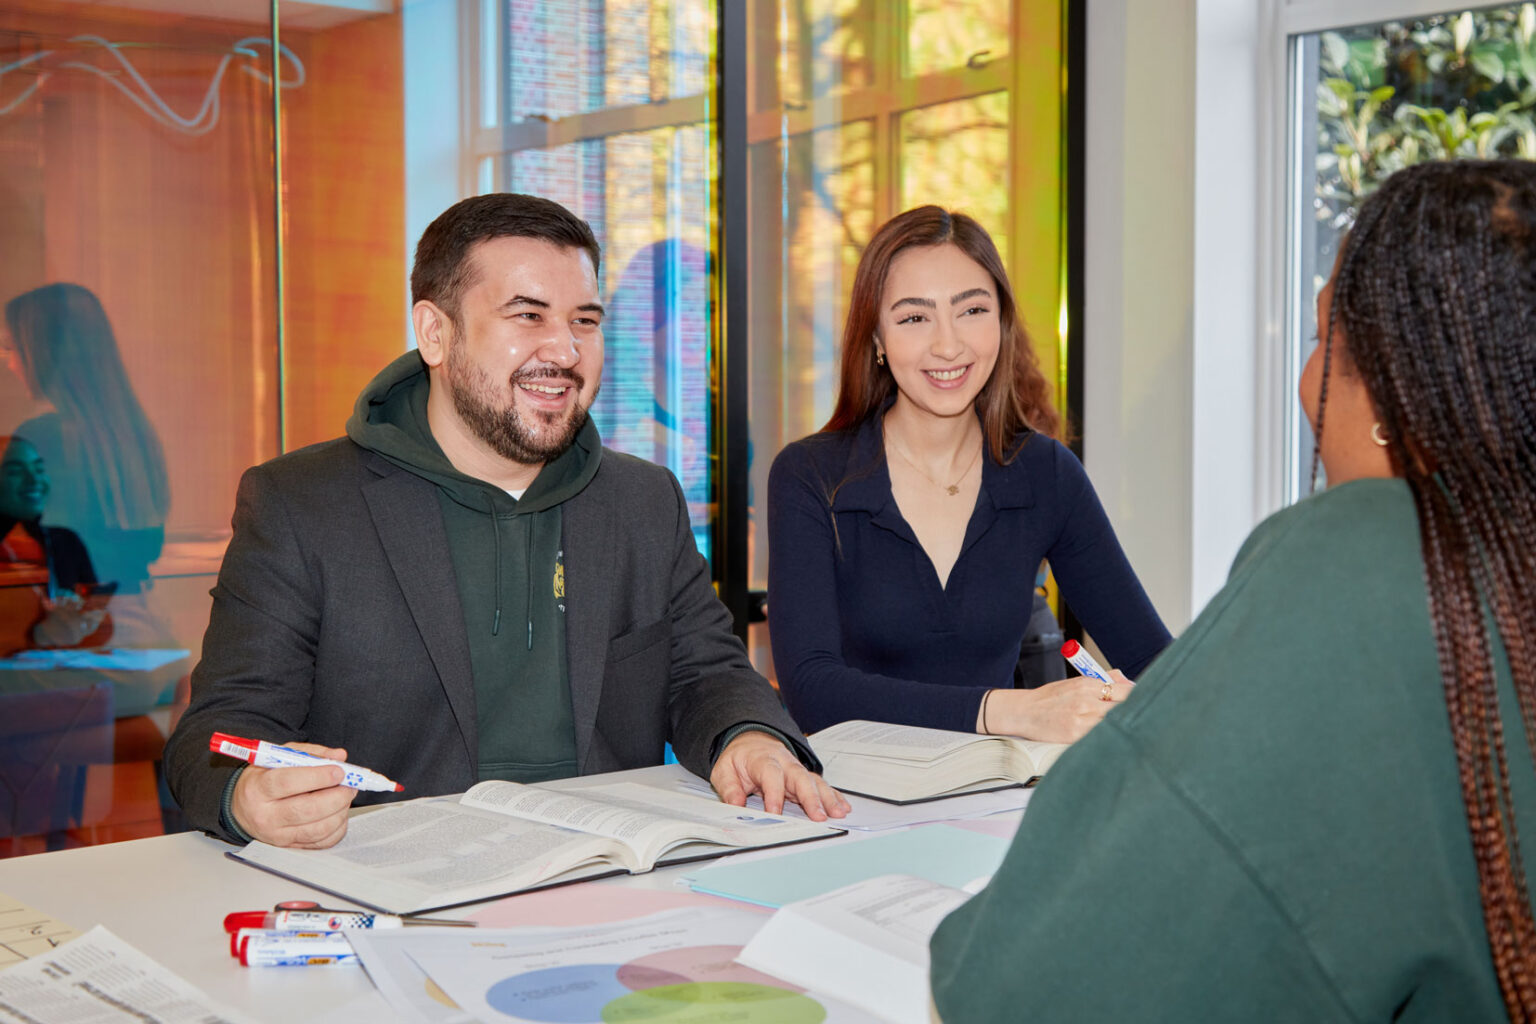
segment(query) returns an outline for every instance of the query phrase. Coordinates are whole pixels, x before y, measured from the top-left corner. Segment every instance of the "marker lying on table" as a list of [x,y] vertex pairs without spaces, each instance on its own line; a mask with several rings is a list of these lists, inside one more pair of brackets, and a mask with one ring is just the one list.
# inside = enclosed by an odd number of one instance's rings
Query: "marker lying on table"
[[364,791],[403,792],[403,786],[370,769],[304,752],[296,749],[267,742],[242,738],[215,731],[210,738],[210,751],[233,757],[263,768],[302,767],[321,765],[335,765],[341,767],[345,773],[340,785]]
[[474,921],[406,917],[357,911],[335,910],[318,908],[307,910],[285,910],[238,912],[228,914],[223,921],[226,932],[234,932],[242,928],[258,928],[333,932],[350,929],[385,929],[419,925],[472,927],[478,924]]
[[1061,647],[1062,655],[1081,675],[1098,679],[1107,684],[1113,685],[1114,681],[1110,676],[1108,670],[1104,669],[1088,651],[1082,648],[1076,640],[1067,640]]
[[271,932],[245,935],[239,946],[238,957],[242,966],[304,966],[359,963],[357,955],[343,933],[332,933],[318,937]]
[[263,937],[280,936],[292,939],[328,939],[340,933],[317,930],[287,930],[256,927],[241,927],[229,933],[230,956],[238,958],[243,947],[248,939],[254,936]]

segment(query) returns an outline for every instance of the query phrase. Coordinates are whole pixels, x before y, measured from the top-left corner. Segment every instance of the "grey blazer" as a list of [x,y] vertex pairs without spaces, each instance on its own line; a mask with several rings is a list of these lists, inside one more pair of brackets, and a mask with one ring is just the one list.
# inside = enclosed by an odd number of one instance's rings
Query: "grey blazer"
[[[201,661],[193,673],[191,703],[164,750],[167,781],[192,825],[233,841],[218,822],[222,794],[235,763],[207,749],[213,731],[273,741],[309,741],[346,749],[350,759],[403,783],[405,798],[463,791],[477,781],[477,723],[469,647],[435,486],[345,438],[296,451],[245,472],[239,488],[231,539],[218,578]],[[816,759],[767,682],[752,669],[690,534],[682,492],[670,472],[632,457],[605,449],[598,472],[585,489],[562,506],[568,668],[580,771],[587,774],[659,764],[668,740],[685,768],[707,777],[714,741],[738,722],[759,722],[786,734],[802,761],[819,771]],[[362,792],[358,805],[393,796]]]

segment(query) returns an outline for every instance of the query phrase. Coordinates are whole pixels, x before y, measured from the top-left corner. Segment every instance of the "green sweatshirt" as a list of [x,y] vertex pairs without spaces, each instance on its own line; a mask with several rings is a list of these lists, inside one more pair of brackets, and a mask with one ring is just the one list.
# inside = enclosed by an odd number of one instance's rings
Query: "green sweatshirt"
[[[1061,758],[1038,788],[1010,851],[988,887],[943,922],[931,941],[935,1007],[948,1024],[970,1021],[1489,1021],[1505,1019],[1482,918],[1478,881],[1428,610],[1416,517],[1408,489],[1400,480],[1364,480],[1342,485],[1271,517],[1249,537],[1222,592],[1144,674],[1134,694]],[[1536,828],[1536,780],[1504,658],[1497,651],[1514,806],[1523,837]]]
[[462,474],[451,465],[431,434],[426,415],[430,378],[417,352],[407,352],[388,366],[362,391],[347,427],[348,437],[400,467],[436,484],[468,639],[476,698],[480,778],[533,782],[577,775],[575,735],[565,646],[563,553],[561,547],[561,504],[581,491],[597,472],[602,451],[596,428],[588,420],[570,449],[545,466],[520,499],[487,482]]

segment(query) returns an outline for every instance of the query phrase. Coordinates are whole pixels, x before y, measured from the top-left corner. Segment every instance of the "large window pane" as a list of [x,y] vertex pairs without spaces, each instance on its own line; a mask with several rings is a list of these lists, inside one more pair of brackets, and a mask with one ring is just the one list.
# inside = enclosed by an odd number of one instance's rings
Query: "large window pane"
[[931,203],[968,212],[989,230],[1001,253],[1008,254],[1010,197],[1008,188],[1009,148],[1010,138],[1007,93],[996,93],[912,111],[901,119],[901,208]]
[[609,108],[663,101],[703,93],[710,83],[715,27],[714,6],[694,0],[510,0],[506,7],[509,49],[507,66],[495,70],[504,74],[507,109],[513,122],[529,117],[557,118]]
[[[0,11],[0,292],[13,311],[0,342],[16,372],[0,374],[0,433],[23,433],[44,456],[50,485],[38,523],[51,545],[60,526],[79,537],[96,578],[117,585],[105,604],[111,628],[60,652],[5,658],[19,646],[57,641],[31,590],[27,531],[7,532],[0,570],[0,714],[0,853],[136,837],[178,826],[179,814],[157,782],[159,750],[185,699],[187,675],[197,659],[241,472],[281,451],[338,435],[361,386],[403,347],[404,281],[401,17],[338,7],[286,16],[276,62],[267,0],[209,0],[193,15],[124,5],[22,4]],[[39,743],[73,751],[27,781],[11,771]],[[281,159],[274,143],[274,72],[280,87]],[[39,581],[69,590],[62,563]],[[48,732],[62,712],[71,730]]]
[[[1304,104],[1295,121],[1302,135],[1292,143],[1308,156],[1316,173],[1298,183],[1291,243],[1297,277],[1291,284],[1288,409],[1301,368],[1317,343],[1314,300],[1331,273],[1338,249],[1353,222],[1359,204],[1395,170],[1425,160],[1472,158],[1536,158],[1536,5],[1524,3],[1468,11],[1459,9],[1425,18],[1350,26],[1294,39],[1295,70]],[[1293,413],[1288,495],[1293,500],[1308,493],[1311,482],[1313,438],[1304,415]],[[1318,487],[1326,482],[1318,465]]]
[[708,557],[712,518],[710,443],[712,324],[710,175],[713,162],[710,130],[698,125],[621,135],[607,140],[606,212],[610,229],[605,244],[607,308],[605,386],[593,408],[594,418],[608,445],[668,467],[681,480],[697,544]]
[[[765,587],[768,554],[763,519],[768,469],[781,447],[816,430],[827,419],[836,395],[843,317],[858,258],[878,226],[903,209],[932,202],[972,213],[993,234],[1010,269],[1021,308],[1047,374],[1056,370],[1061,276],[1060,102],[1062,5],[1059,0],[863,3],[852,0],[750,0],[748,45],[750,202],[749,232],[751,586]],[[749,646],[756,665],[773,678],[765,626],[750,630]],[[1027,131],[1017,124],[1019,110],[1029,111]]]
[[[245,467],[278,451],[278,394],[275,183],[272,177],[273,52],[264,4],[208,2],[194,18],[73,4],[7,6],[0,20],[0,299],[9,309],[3,342],[13,373],[0,373],[0,433],[25,433],[30,449],[10,444],[11,454],[40,453],[50,486],[31,489],[36,517],[13,507],[5,514],[0,617],[8,655],[29,647],[33,658],[0,660],[0,851],[17,852],[158,833],[176,810],[158,790],[153,766],[206,626],[209,588],[225,543],[236,480]],[[38,594],[83,585],[86,559],[98,580],[117,584],[105,605],[111,632],[62,638]],[[27,749],[54,743],[67,752],[25,776],[16,774]],[[295,53],[285,50],[276,71],[290,91],[303,88],[305,68]],[[62,529],[78,539],[86,554],[63,559]],[[63,653],[37,649],[64,642]]]
[[1010,49],[1009,5],[996,3],[991,0],[907,0],[907,29],[906,74],[914,76],[965,66],[981,66],[1007,56]]
[[[577,0],[556,4],[511,0],[512,49],[505,72],[513,126],[560,115],[562,144],[542,146],[534,136],[499,157],[508,174],[499,187],[542,195],[565,204],[591,224],[605,254],[601,285],[608,310],[603,386],[591,413],[607,445],[670,468],[683,485],[697,546],[708,556],[715,512],[711,453],[712,371],[714,356],[714,232],[715,128],[704,116],[714,75],[715,7],[704,0],[653,3],[630,0]],[[569,46],[545,46],[539,40],[574,34],[594,59],[571,61]],[[640,104],[660,105],[657,111],[636,112]]]
[[876,34],[884,28],[881,18],[866,0],[754,0],[753,24],[758,30],[752,41],[752,60],[765,70],[774,68],[778,94],[760,96],[759,109],[781,103],[789,109],[803,109],[815,99],[875,85]]

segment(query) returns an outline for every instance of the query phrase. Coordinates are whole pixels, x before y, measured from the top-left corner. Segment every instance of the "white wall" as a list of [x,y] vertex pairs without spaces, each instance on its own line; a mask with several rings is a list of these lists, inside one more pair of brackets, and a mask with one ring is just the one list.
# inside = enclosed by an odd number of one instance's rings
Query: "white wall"
[[1133,566],[1170,629],[1177,631],[1188,622],[1190,598],[1190,536],[1194,161],[1194,0],[1088,0],[1086,113],[1084,376],[1083,444],[1086,467]]
[[1247,0],[1088,0],[1088,36],[1083,438],[1086,466],[1133,565],[1170,629],[1181,631],[1221,584],[1240,542],[1268,508],[1261,451],[1271,442],[1258,418],[1267,385],[1260,383],[1258,313],[1260,198],[1260,3]]

